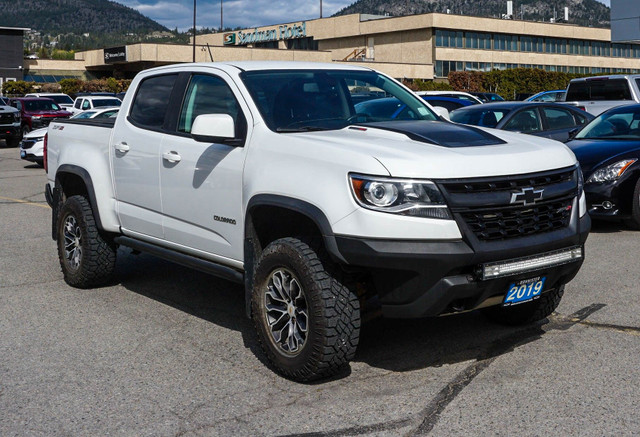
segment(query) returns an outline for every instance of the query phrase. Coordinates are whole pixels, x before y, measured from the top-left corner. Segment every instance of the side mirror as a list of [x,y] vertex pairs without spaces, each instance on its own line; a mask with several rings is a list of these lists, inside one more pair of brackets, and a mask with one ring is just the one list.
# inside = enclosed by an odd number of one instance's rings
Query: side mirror
[[438,116],[450,121],[450,117],[449,112],[446,108],[438,106],[433,106],[433,109],[434,111]]
[[233,118],[227,114],[204,114],[196,117],[193,123],[191,131],[191,135],[197,142],[220,143],[236,146],[242,145],[243,140],[235,138],[235,124]]
[[569,140],[573,139],[576,135],[581,129],[581,127],[571,129],[568,133],[568,140]]

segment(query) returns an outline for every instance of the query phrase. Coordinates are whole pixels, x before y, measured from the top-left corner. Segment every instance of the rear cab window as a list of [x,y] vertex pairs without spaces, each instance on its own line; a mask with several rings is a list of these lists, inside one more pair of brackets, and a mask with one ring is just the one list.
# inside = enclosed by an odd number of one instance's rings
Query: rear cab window
[[153,76],[143,80],[138,87],[136,94],[132,103],[128,119],[132,123],[138,127],[153,130],[158,130],[162,129],[169,104],[170,96],[177,78],[178,74],[166,74],[168,75]]
[[588,79],[584,81],[571,82],[567,90],[566,101],[575,101],[596,100],[600,101],[609,100],[632,100],[631,90],[626,79]]

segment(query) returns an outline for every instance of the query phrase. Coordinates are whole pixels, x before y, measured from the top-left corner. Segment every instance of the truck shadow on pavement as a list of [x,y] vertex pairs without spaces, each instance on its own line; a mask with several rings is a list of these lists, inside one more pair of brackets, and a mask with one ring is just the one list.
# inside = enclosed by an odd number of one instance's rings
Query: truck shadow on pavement
[[[377,318],[364,323],[361,330],[360,343],[354,362],[362,362],[373,367],[398,372],[402,372],[474,360],[480,360],[510,352],[516,347],[541,338],[544,334],[544,322],[523,328],[504,327],[490,322],[477,312],[453,316],[427,319],[405,320]],[[242,286],[147,255],[133,255],[129,249],[122,249],[118,252],[117,281],[128,290],[225,328],[241,332],[244,344],[265,366],[270,367],[261,349],[251,321],[245,315],[244,291]],[[350,375],[348,370],[332,379],[339,379]]]

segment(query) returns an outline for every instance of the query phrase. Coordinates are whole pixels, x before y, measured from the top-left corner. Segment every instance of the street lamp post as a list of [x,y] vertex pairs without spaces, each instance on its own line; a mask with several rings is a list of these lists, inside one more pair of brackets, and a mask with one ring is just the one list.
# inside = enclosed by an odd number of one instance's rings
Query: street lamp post
[[320,18],[324,17],[323,16],[322,0],[320,0]]
[[193,62],[197,61],[196,60],[196,0],[194,0],[193,7]]
[[220,21],[220,32],[222,32],[224,28],[223,25],[223,0],[220,0]]

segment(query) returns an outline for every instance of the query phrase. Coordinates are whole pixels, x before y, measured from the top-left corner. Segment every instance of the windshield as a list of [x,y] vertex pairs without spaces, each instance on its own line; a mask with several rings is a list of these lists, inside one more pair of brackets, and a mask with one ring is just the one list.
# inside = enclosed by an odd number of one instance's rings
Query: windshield
[[623,106],[602,114],[593,120],[576,135],[574,139],[607,139],[636,140],[640,140],[640,105],[634,105],[630,106]]
[[48,100],[26,100],[24,103],[25,109],[30,112],[47,111],[57,111],[61,110],[60,106],[51,100],[47,99]]
[[[266,123],[271,130],[278,132],[291,132],[341,129],[349,125],[371,122],[402,120],[438,120],[437,115],[419,98],[389,78],[373,71],[315,70],[273,70],[244,72],[241,76]],[[376,106],[364,104],[377,99],[387,99],[391,98],[389,105]]]
[[451,121],[458,123],[484,127],[495,128],[500,121],[509,111],[508,109],[499,109],[489,110],[475,109],[476,108],[468,110],[462,109],[454,111],[450,114]]
[[119,99],[113,98],[109,99],[93,99],[93,106],[95,107],[99,107],[120,106],[122,102]]

